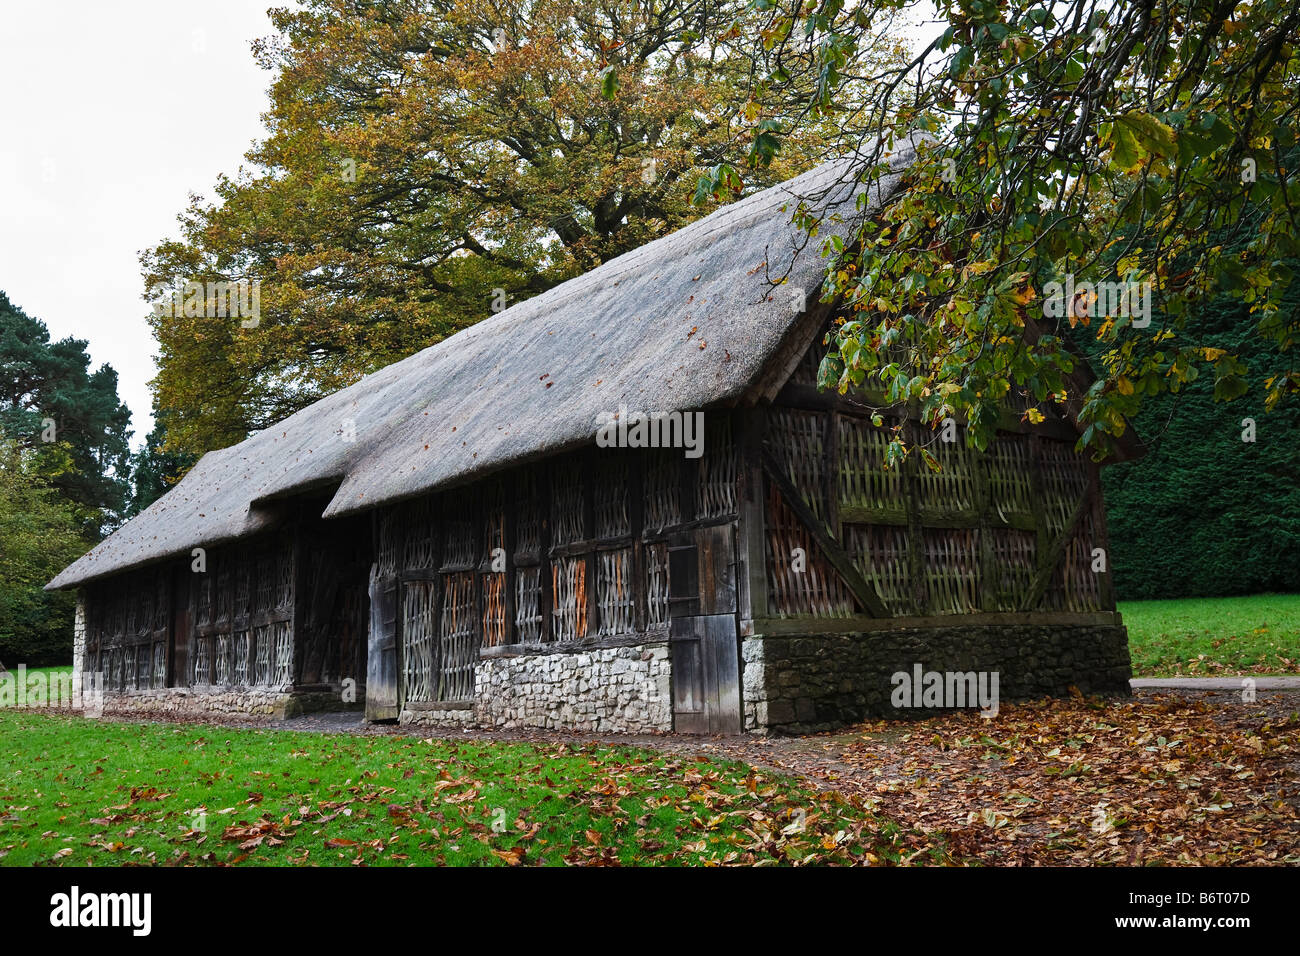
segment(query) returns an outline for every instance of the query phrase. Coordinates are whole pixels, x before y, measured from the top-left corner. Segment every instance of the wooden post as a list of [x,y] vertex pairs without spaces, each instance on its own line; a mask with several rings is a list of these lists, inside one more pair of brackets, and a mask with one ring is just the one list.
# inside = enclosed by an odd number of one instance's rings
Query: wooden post
[[976,485],[976,507],[979,515],[977,532],[979,552],[979,595],[980,609],[985,612],[998,611],[998,590],[996,584],[996,557],[993,545],[992,498],[992,485],[990,473],[991,461],[986,453],[978,451],[973,455]]
[[902,464],[902,475],[909,536],[909,568],[911,600],[914,615],[924,615],[927,605],[927,588],[925,580],[925,546],[921,510],[919,469],[921,465],[917,450],[920,440],[919,428],[912,415],[914,408],[909,408],[909,414],[903,425],[905,439],[913,449]]
[[1090,470],[1089,474],[1093,503],[1093,526],[1097,534],[1097,541],[1092,545],[1103,549],[1106,570],[1101,577],[1099,590],[1100,610],[1113,612],[1117,609],[1114,592],[1113,563],[1105,514],[1104,495],[1102,484],[1100,467],[1096,462],[1089,460]]
[[825,498],[827,509],[827,523],[835,540],[843,542],[839,511],[839,461],[838,416],[833,407],[826,415],[826,423],[824,437],[824,478]]
[[517,469],[501,479],[504,514],[504,525],[501,545],[504,551],[503,616],[503,640],[506,645],[518,643],[516,624],[516,601],[517,573],[514,560],[517,538],[519,469]]
[[539,638],[543,644],[553,641],[553,586],[551,556],[552,496],[551,491],[553,464],[542,464],[537,465],[538,478],[537,482],[539,529],[538,564],[539,572],[539,612],[541,617]]
[[766,569],[766,495],[761,458],[762,445],[766,426],[766,407],[756,407],[751,412],[739,414],[738,443],[737,449],[739,529],[738,556],[743,566],[737,576],[739,591],[739,610],[743,633],[747,632],[744,623],[769,617]]
[[632,579],[633,611],[633,630],[639,633],[646,632],[648,617],[648,592],[646,578],[645,544],[643,540],[644,522],[644,474],[647,457],[644,452],[624,452],[628,457],[628,478],[627,485],[629,528],[632,537],[630,571]]
[[[308,650],[307,633],[308,620],[307,613],[308,597],[311,593],[309,578],[309,563],[306,557],[305,528],[300,508],[295,516],[293,524],[292,547],[288,549],[293,561],[291,616],[293,632],[293,657],[292,680],[295,685],[302,682],[304,665]],[[276,582],[272,580],[271,608],[276,606]],[[258,584],[255,576],[250,581],[250,599],[254,593],[252,589]],[[273,537],[271,545],[274,553],[282,551]],[[234,610],[232,605],[230,626],[233,640],[233,626]],[[214,605],[219,603],[220,597],[214,593]],[[274,570],[276,563],[273,559],[270,564]]]
[[[429,496],[428,505],[430,520],[430,547],[431,551],[430,568],[433,578],[434,597],[430,625],[433,632],[431,644],[429,683],[432,689],[433,700],[440,699],[442,692],[442,611],[446,593],[446,575],[442,573],[446,545],[447,523],[444,519],[445,495]],[[399,581],[399,594],[403,585]],[[403,686],[405,681],[399,681],[399,686]]]
[[585,453],[582,510],[582,539],[587,543],[584,558],[585,571],[586,625],[582,633],[575,632],[575,639],[598,634],[600,608],[597,584],[598,564],[594,543],[596,538],[595,507],[596,483],[599,477],[596,460],[597,447],[593,445]]
[[[1025,438],[1029,445],[1031,501],[1036,531],[1035,561],[1036,567],[1041,563],[1046,552],[1052,545],[1045,504],[1045,495],[1040,452],[1040,442],[1037,436],[1029,435]],[[1034,610],[1037,602],[1029,604],[1029,596],[1036,584],[1031,577],[1028,591],[1019,597],[1017,606],[1024,610]]]

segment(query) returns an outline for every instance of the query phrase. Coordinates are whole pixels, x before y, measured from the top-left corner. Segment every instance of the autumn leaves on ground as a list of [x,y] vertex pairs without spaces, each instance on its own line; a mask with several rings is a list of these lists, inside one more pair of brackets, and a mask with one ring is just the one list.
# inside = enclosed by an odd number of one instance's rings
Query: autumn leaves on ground
[[690,741],[666,738],[654,747],[630,747],[579,741],[436,740],[397,735],[358,736],[86,721],[76,717],[10,712],[0,716],[0,864],[51,865],[770,864],[1300,864],[1300,719],[1294,695],[1262,695],[1256,704],[1230,694],[1201,700],[1162,694],[1124,701],[1079,699],[1004,705],[994,720],[962,712],[920,721],[870,723],[840,734],[781,740]]
[[1132,700],[1055,700],[1003,705],[993,720],[968,711],[906,724],[891,720],[863,725],[849,733],[802,739],[797,747],[774,743],[773,765],[809,774],[871,810],[941,838],[953,861],[1003,865],[1297,864],[1300,856],[1300,695],[1261,695],[1251,704],[1238,693],[1191,695],[1141,693]]

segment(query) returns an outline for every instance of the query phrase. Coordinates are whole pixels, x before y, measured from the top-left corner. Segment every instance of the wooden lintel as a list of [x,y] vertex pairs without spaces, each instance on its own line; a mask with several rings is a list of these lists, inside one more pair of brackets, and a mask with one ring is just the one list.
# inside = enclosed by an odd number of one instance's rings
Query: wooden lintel
[[901,616],[884,619],[861,615],[839,618],[799,615],[780,618],[756,619],[748,623],[749,636],[770,637],[865,633],[907,629],[938,628],[1032,626],[1055,627],[1080,627],[1115,626],[1122,623],[1121,615],[1115,612],[1005,612],[912,616]]

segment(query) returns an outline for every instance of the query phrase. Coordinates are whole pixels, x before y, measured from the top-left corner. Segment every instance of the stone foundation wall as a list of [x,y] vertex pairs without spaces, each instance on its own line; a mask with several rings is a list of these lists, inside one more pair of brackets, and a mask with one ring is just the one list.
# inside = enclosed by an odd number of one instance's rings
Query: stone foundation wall
[[296,692],[265,688],[210,689],[175,687],[126,693],[104,693],[103,708],[105,714],[156,716],[165,719],[178,716],[280,720],[300,714],[349,708],[336,692]]
[[672,730],[669,648],[666,642],[543,655],[486,657],[476,665],[476,697],[472,709],[404,710],[399,722],[418,726],[511,729],[525,728],[618,733],[642,733]]
[[399,715],[399,724],[403,726],[425,727],[444,729],[476,728],[480,726],[474,705],[467,707],[404,708]]
[[[868,718],[922,716],[932,710],[894,707],[895,672],[912,673],[918,664],[924,672],[997,673],[999,701],[1068,694],[1072,686],[1086,694],[1128,694],[1131,668],[1125,627],[1116,624],[1060,625],[1034,624],[975,625],[954,623],[951,627],[883,629],[866,633],[747,637],[742,642],[743,724],[750,732],[803,733],[837,729]],[[671,732],[673,724],[669,643],[663,641],[620,647],[519,656],[487,656],[476,664],[474,701],[435,708],[404,708],[399,723],[415,727],[555,730],[606,733]],[[193,716],[279,719],[308,711],[344,707],[340,693],[324,691],[291,693],[283,690],[170,688],[104,696],[104,712],[158,717]]]
[[77,594],[74,616],[73,645],[73,674],[80,674],[84,672],[84,665],[86,634],[86,601],[84,589],[78,589]]
[[998,673],[998,696],[1002,701],[1068,694],[1072,685],[1085,694],[1128,694],[1131,668],[1126,629],[1120,625],[1063,626],[1047,625],[966,625],[949,627],[884,630],[867,633],[745,638],[742,644],[742,674],[745,730],[758,732],[803,733],[835,729],[872,717],[896,718],[923,715],[928,711],[894,706],[891,699],[896,686],[891,678],[897,671],[911,674],[918,663],[925,671]]
[[214,690],[183,688],[166,688],[128,693],[105,693],[103,701],[104,714],[156,716],[164,719],[177,716],[208,716],[222,718],[265,717],[271,719],[282,719],[293,711],[290,692],[265,689]]
[[[611,733],[671,732],[672,724],[669,647],[666,641],[619,647],[523,656],[484,657],[475,667],[476,698],[471,702],[435,707],[412,706],[402,711],[398,723],[414,727],[560,730]],[[103,713],[161,718],[198,717],[280,720],[304,712],[346,708],[340,692],[296,692],[258,688],[169,688],[107,694],[103,698]]]

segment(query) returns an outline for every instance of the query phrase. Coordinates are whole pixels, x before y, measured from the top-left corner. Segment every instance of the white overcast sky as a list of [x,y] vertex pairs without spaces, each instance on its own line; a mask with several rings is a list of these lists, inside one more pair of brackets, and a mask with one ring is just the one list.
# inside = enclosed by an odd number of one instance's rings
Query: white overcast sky
[[[138,252],[178,233],[176,218],[194,192],[210,199],[219,173],[235,174],[252,142],[260,137],[271,75],[254,64],[249,43],[273,32],[265,11],[292,0],[44,0],[34,3],[4,0],[0,20],[0,287],[14,304],[47,324],[54,340],[70,335],[87,340],[94,367],[107,362],[119,372],[119,393],[133,413],[134,447],[140,447],[151,425],[149,379],[155,374],[155,344],[148,328]],[[919,32],[933,36],[933,25]]]
[[219,172],[235,173],[252,141],[260,136],[271,76],[254,64],[249,42],[273,32],[265,11],[283,3],[261,0],[43,0],[33,3],[4,0],[0,14],[0,285],[14,304],[48,324],[53,339],[71,335],[88,340],[94,366],[108,362],[119,372],[119,392],[133,413],[134,445],[140,446],[151,424],[148,381],[153,375],[155,346],[147,324],[138,252],[178,232],[176,220],[192,191],[210,197]]

